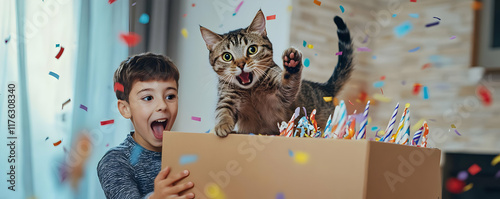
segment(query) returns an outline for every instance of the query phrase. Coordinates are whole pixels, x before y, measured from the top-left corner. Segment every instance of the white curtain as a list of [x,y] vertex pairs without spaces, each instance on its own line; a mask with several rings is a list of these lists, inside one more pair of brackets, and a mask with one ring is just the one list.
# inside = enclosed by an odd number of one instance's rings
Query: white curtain
[[[35,197],[39,199],[48,198],[104,198],[96,173],[97,162],[108,149],[122,142],[128,132],[132,129],[130,123],[121,117],[117,110],[112,81],[113,73],[121,61],[127,58],[128,47],[119,40],[119,34],[128,32],[128,21],[129,1],[120,0],[110,4],[104,0],[82,0],[78,1],[62,0],[9,0],[2,2],[0,9],[0,31],[2,39],[0,50],[0,78],[1,130],[0,143],[7,143],[7,113],[8,109],[7,86],[12,81],[16,86],[16,156],[16,191],[2,191],[2,198],[22,198]],[[84,174],[76,190],[71,188],[69,180],[61,181],[64,175],[60,165],[71,165],[71,154],[74,143],[81,130],[87,130],[92,136],[92,153],[85,165]],[[0,161],[0,170],[7,171],[11,164],[4,160]],[[2,144],[1,157],[7,157],[10,151]],[[100,121],[114,119],[114,124],[101,126]],[[7,180],[0,180],[2,190],[9,186]],[[64,48],[60,57],[55,57]],[[5,42],[10,34],[10,41]],[[81,109],[82,104],[87,110]],[[63,106],[70,98],[71,101]],[[59,145],[53,146],[60,141]]]

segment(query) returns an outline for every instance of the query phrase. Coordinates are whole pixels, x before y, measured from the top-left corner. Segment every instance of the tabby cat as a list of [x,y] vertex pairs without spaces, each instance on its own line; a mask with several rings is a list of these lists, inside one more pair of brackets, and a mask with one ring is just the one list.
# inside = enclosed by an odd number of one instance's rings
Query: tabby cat
[[200,30],[209,52],[209,61],[218,76],[218,101],[216,109],[216,119],[215,134],[223,138],[237,129],[237,133],[246,134],[252,133],[259,134],[275,135],[279,134],[277,123],[283,121],[288,121],[296,107],[304,107],[310,111],[317,109],[316,118],[319,126],[324,127],[329,115],[333,113],[335,107],[332,102],[325,102],[322,97],[329,96],[335,96],[349,78],[353,67],[352,61],[353,49],[349,31],[341,18],[336,15],[333,19],[338,28],[337,32],[339,39],[339,51],[344,52],[339,57],[337,65],[328,81],[323,83],[301,80],[302,64],[302,54],[295,48],[286,49],[282,55],[284,71],[273,60],[273,51],[272,44],[267,36],[265,25],[266,21],[263,12],[259,10],[249,27],[231,31],[225,34],[220,35],[200,26]]

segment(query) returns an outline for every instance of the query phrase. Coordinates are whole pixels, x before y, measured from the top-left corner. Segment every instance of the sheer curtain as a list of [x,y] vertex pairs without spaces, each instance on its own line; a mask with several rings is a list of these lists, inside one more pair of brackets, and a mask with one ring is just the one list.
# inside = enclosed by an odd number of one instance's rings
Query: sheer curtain
[[[0,50],[0,110],[1,142],[7,143],[7,95],[7,85],[13,81],[16,85],[16,164],[16,191],[6,191],[0,198],[105,198],[97,178],[96,169],[97,162],[108,149],[120,143],[132,128],[130,123],[122,117],[117,111],[112,82],[113,73],[121,61],[127,58],[128,47],[120,41],[118,34],[128,32],[129,0],[120,0],[110,4],[104,0],[82,0],[78,1],[62,0],[9,0],[1,3],[0,12],[0,31],[2,39]],[[79,155],[75,142],[82,130],[88,131],[91,138],[90,156],[85,162],[82,176],[77,187],[72,189],[63,165],[67,167],[75,162],[75,156]],[[7,171],[11,164],[5,160],[0,161],[1,171]],[[10,152],[3,144],[0,151],[1,157],[7,157]],[[0,181],[2,188],[6,190],[8,183],[3,176]],[[100,121],[113,120],[113,124],[101,126]]]

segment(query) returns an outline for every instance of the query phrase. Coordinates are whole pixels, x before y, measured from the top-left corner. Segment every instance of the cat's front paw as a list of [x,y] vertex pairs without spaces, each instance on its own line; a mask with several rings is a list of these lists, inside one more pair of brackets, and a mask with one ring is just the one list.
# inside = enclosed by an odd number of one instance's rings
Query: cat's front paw
[[214,129],[216,135],[220,137],[226,137],[230,132],[231,134],[234,127],[234,125],[231,125],[227,123],[220,123],[216,125]]
[[290,48],[284,51],[282,58],[283,58],[283,63],[285,70],[291,74],[293,74],[299,72],[302,66],[302,54],[297,49],[293,48]]

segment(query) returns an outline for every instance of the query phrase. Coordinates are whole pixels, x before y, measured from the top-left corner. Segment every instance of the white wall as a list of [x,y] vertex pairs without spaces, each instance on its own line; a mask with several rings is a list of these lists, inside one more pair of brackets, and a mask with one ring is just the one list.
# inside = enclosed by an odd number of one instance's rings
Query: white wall
[[[289,42],[292,0],[268,1],[262,0],[244,1],[237,14],[233,16],[235,9],[241,1],[237,0],[211,0],[207,1],[197,1],[192,8],[192,1],[174,1],[175,12],[168,16],[175,16],[168,20],[170,24],[168,54],[180,69],[179,94],[179,113],[175,124],[172,130],[188,132],[205,132],[214,127],[215,111],[217,100],[217,77],[208,61],[208,51],[199,31],[199,24],[219,34],[226,33],[232,30],[246,27],[250,24],[258,10],[262,9],[265,16],[276,15],[276,19],[266,22],[268,36],[273,44],[275,62],[281,66],[281,55],[284,50],[289,47]],[[188,37],[184,38],[180,31],[184,28],[188,29]],[[201,117],[201,122],[191,120],[191,116]]]

